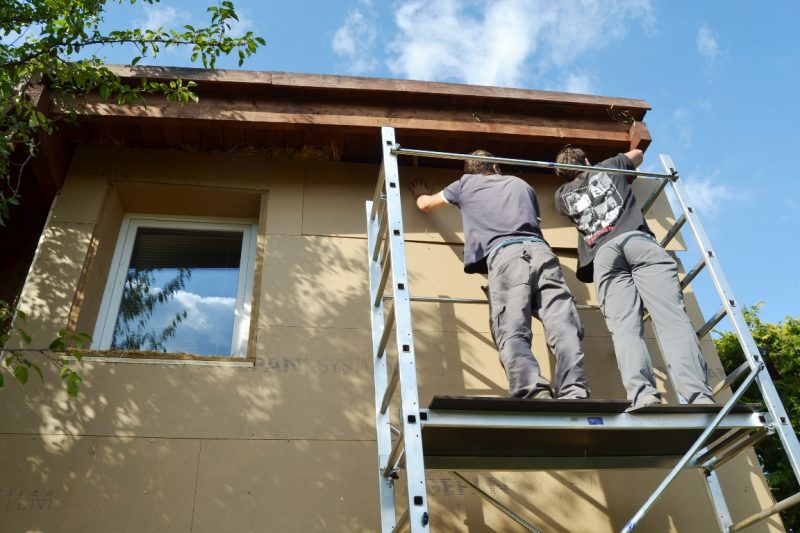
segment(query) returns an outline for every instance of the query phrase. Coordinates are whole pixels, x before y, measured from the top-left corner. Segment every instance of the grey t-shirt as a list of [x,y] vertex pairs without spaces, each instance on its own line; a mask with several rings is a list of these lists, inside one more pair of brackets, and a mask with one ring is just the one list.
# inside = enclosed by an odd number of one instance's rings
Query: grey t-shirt
[[488,175],[466,174],[442,190],[444,199],[449,203],[458,207],[461,211],[465,236],[464,269],[466,273],[487,273],[486,260],[493,246],[509,238],[534,237],[543,239],[540,227],[540,211],[537,199],[533,188],[520,178],[514,176],[493,174]]
[[[558,212],[570,218],[579,231],[577,276],[580,281],[591,282],[593,277],[593,262],[596,251],[607,241],[625,232],[639,230],[651,233],[637,204],[626,174],[608,174],[604,172],[583,172],[574,180],[564,184],[555,191],[555,204]],[[594,166],[634,170],[634,163],[624,154],[619,154]]]

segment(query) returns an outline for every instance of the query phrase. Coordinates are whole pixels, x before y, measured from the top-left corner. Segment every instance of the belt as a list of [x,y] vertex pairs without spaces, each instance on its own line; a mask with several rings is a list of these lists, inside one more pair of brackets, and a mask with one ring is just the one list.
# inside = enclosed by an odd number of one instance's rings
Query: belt
[[490,251],[488,255],[486,260],[488,265],[492,258],[495,253],[500,249],[508,245],[521,243],[528,242],[545,242],[542,238],[534,236],[528,237],[520,237],[507,239],[502,241],[493,247]]

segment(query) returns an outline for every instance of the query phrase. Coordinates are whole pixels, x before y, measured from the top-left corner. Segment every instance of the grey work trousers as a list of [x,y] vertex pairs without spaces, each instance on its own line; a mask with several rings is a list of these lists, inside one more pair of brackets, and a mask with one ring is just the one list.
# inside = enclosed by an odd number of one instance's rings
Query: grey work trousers
[[584,366],[584,356],[579,342],[583,335],[583,325],[561,271],[558,259],[547,244],[542,242],[524,242],[505,245],[490,256],[488,267],[490,314],[490,328],[509,382],[509,393],[512,397],[529,398],[541,391],[550,389],[550,382],[541,375],[539,365],[531,350],[531,321],[533,315],[542,322],[547,343],[556,358],[553,393],[560,398],[587,398],[590,394]]
[[707,382],[707,367],[694,329],[686,312],[679,282],[677,265],[670,255],[649,235],[640,231],[631,231],[618,236],[603,244],[596,252],[594,260],[594,281],[598,300],[613,340],[619,370],[629,399],[634,406],[640,405],[647,397],[660,397],[656,388],[651,359],[644,341],[643,306],[650,313],[663,354],[678,393],[689,403],[710,401],[713,397]]

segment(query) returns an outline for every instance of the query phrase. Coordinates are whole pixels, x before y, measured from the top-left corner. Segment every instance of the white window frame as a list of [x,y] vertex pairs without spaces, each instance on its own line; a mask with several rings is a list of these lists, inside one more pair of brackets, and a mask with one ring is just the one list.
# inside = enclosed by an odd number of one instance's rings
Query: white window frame
[[123,219],[94,331],[92,348],[96,350],[106,350],[110,349],[118,315],[136,235],[139,228],[160,228],[220,231],[236,231],[242,233],[242,243],[231,349],[231,355],[221,357],[246,357],[250,325],[250,317],[258,225],[249,219],[212,218],[204,217],[185,217],[161,215],[126,214]]

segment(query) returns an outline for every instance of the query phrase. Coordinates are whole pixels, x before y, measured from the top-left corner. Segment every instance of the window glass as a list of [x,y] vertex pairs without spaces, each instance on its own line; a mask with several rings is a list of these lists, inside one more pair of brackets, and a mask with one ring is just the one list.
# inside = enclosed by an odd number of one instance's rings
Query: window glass
[[138,227],[128,268],[110,348],[124,350],[155,350],[165,352],[185,352],[197,355],[230,355],[234,331],[243,237],[242,232],[148,227]]

